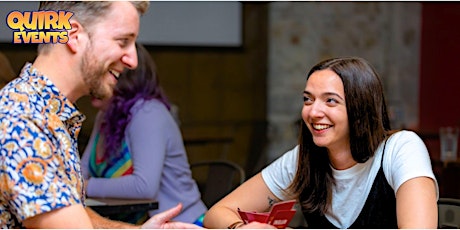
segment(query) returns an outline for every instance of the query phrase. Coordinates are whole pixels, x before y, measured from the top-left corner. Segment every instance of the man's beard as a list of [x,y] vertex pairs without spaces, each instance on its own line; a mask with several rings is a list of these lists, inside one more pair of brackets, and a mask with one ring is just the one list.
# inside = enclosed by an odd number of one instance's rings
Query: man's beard
[[93,97],[99,99],[104,99],[112,96],[112,88],[104,86],[103,81],[104,77],[108,70],[101,64],[95,55],[93,55],[92,48],[89,44],[83,57],[80,67],[83,74],[83,78],[84,82],[89,89],[89,94]]

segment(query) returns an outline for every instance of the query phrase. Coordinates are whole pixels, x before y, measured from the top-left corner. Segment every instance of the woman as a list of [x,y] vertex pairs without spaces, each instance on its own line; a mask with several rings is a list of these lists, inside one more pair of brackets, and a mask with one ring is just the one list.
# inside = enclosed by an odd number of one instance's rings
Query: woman
[[[137,69],[122,73],[119,78],[112,97],[108,102],[97,100],[92,101],[93,106],[100,109],[88,144],[82,159],[82,167],[83,175],[88,179],[86,190],[89,197],[131,198],[136,199],[154,199],[159,201],[159,209],[149,212],[150,216],[168,209],[182,202],[183,212],[173,220],[192,223],[208,210],[201,200],[201,196],[196,183],[192,178],[191,172],[180,131],[169,110],[170,105],[159,84],[155,65],[148,52],[143,46],[137,44],[138,59],[139,63]],[[138,212],[136,216],[122,217],[118,216],[119,219],[131,222],[142,222],[148,216]]]
[[306,87],[303,93],[304,103],[302,111],[302,123],[298,146],[289,151],[213,206],[205,216],[204,226],[209,228],[242,227],[250,228],[271,227],[260,223],[252,223],[245,225],[237,214],[237,209],[262,212],[268,210],[274,202],[292,199],[298,199],[309,228],[437,228],[437,207],[438,189],[436,180],[432,171],[429,155],[423,141],[412,131],[391,131],[390,127],[381,79],[367,62],[361,58],[347,57],[326,60],[314,66],[307,75]]

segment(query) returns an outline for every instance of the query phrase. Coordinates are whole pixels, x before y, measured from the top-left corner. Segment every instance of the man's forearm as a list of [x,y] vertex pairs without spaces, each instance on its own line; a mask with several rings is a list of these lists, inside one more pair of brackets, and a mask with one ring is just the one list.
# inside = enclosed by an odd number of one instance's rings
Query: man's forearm
[[90,208],[86,207],[85,209],[89,216],[91,221],[94,228],[103,229],[116,229],[127,228],[131,229],[136,228],[140,228],[140,226],[127,223],[124,222],[111,220],[101,216]]

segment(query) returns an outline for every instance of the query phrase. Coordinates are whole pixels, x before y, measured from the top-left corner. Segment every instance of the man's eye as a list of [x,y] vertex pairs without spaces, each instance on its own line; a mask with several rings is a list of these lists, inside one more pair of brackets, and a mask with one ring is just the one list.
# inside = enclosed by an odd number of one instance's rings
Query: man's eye
[[119,40],[121,45],[122,46],[127,46],[129,42],[129,39],[121,39]]

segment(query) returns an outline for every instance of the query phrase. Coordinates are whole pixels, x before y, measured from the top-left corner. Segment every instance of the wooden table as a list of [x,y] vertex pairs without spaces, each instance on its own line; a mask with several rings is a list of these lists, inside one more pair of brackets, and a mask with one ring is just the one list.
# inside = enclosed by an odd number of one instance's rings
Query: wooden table
[[142,211],[146,211],[158,209],[158,201],[154,200],[142,199],[124,199],[102,198],[93,198],[87,197],[85,204],[92,209],[98,213],[103,216],[107,216],[120,213],[126,213]]

